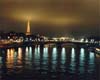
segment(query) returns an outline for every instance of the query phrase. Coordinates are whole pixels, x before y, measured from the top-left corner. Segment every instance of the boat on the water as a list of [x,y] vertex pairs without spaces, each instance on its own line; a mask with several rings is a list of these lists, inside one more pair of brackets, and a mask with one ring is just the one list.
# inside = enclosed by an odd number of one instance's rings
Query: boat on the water
[[100,48],[95,48],[95,52],[99,54],[100,54]]
[[100,62],[100,48],[95,48],[96,56],[97,61]]

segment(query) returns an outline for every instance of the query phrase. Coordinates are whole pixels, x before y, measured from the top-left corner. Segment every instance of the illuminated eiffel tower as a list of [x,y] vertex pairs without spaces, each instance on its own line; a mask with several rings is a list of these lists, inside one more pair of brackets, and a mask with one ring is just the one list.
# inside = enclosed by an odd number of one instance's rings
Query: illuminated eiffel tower
[[31,35],[30,28],[30,21],[28,19],[27,26],[26,35]]

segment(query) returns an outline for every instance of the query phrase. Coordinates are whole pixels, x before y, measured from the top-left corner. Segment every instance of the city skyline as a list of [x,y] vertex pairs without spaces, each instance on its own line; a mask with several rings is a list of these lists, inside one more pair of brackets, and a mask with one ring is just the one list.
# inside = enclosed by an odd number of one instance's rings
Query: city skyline
[[81,36],[93,35],[100,36],[100,34],[98,34],[100,29],[99,22],[99,8],[97,0],[86,0],[88,1],[81,0],[83,1],[75,0],[77,1],[69,0],[54,0],[56,1],[50,0],[33,0],[16,0],[1,0],[0,3],[0,12],[1,10],[0,17],[0,31],[4,31],[9,32],[9,31],[22,32],[26,33],[26,29],[27,21],[30,17],[31,28],[31,32],[35,34],[37,33],[48,36],[64,36],[68,35]]

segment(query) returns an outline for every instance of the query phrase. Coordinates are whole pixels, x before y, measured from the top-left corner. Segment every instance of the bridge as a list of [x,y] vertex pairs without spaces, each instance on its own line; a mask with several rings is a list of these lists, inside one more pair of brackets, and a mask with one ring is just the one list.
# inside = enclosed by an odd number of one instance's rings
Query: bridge
[[94,47],[100,47],[100,44],[98,43],[82,42],[78,41],[29,41],[25,42],[11,42],[3,44],[4,43],[0,44],[0,48],[7,47],[12,47],[25,46],[39,45],[43,46],[47,44],[51,44],[60,46],[65,45],[76,45],[81,46]]

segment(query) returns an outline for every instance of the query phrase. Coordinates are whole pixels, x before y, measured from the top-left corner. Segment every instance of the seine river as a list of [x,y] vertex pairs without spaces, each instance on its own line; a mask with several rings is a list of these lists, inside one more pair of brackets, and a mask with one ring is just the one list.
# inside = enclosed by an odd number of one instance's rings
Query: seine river
[[90,49],[85,48],[69,46],[65,46],[61,47],[46,45],[44,47],[40,47],[38,44],[37,46],[21,47],[16,48],[0,49],[0,80],[99,80],[98,76],[100,75],[99,73],[100,67],[97,63],[95,53],[90,51],[88,50]]

